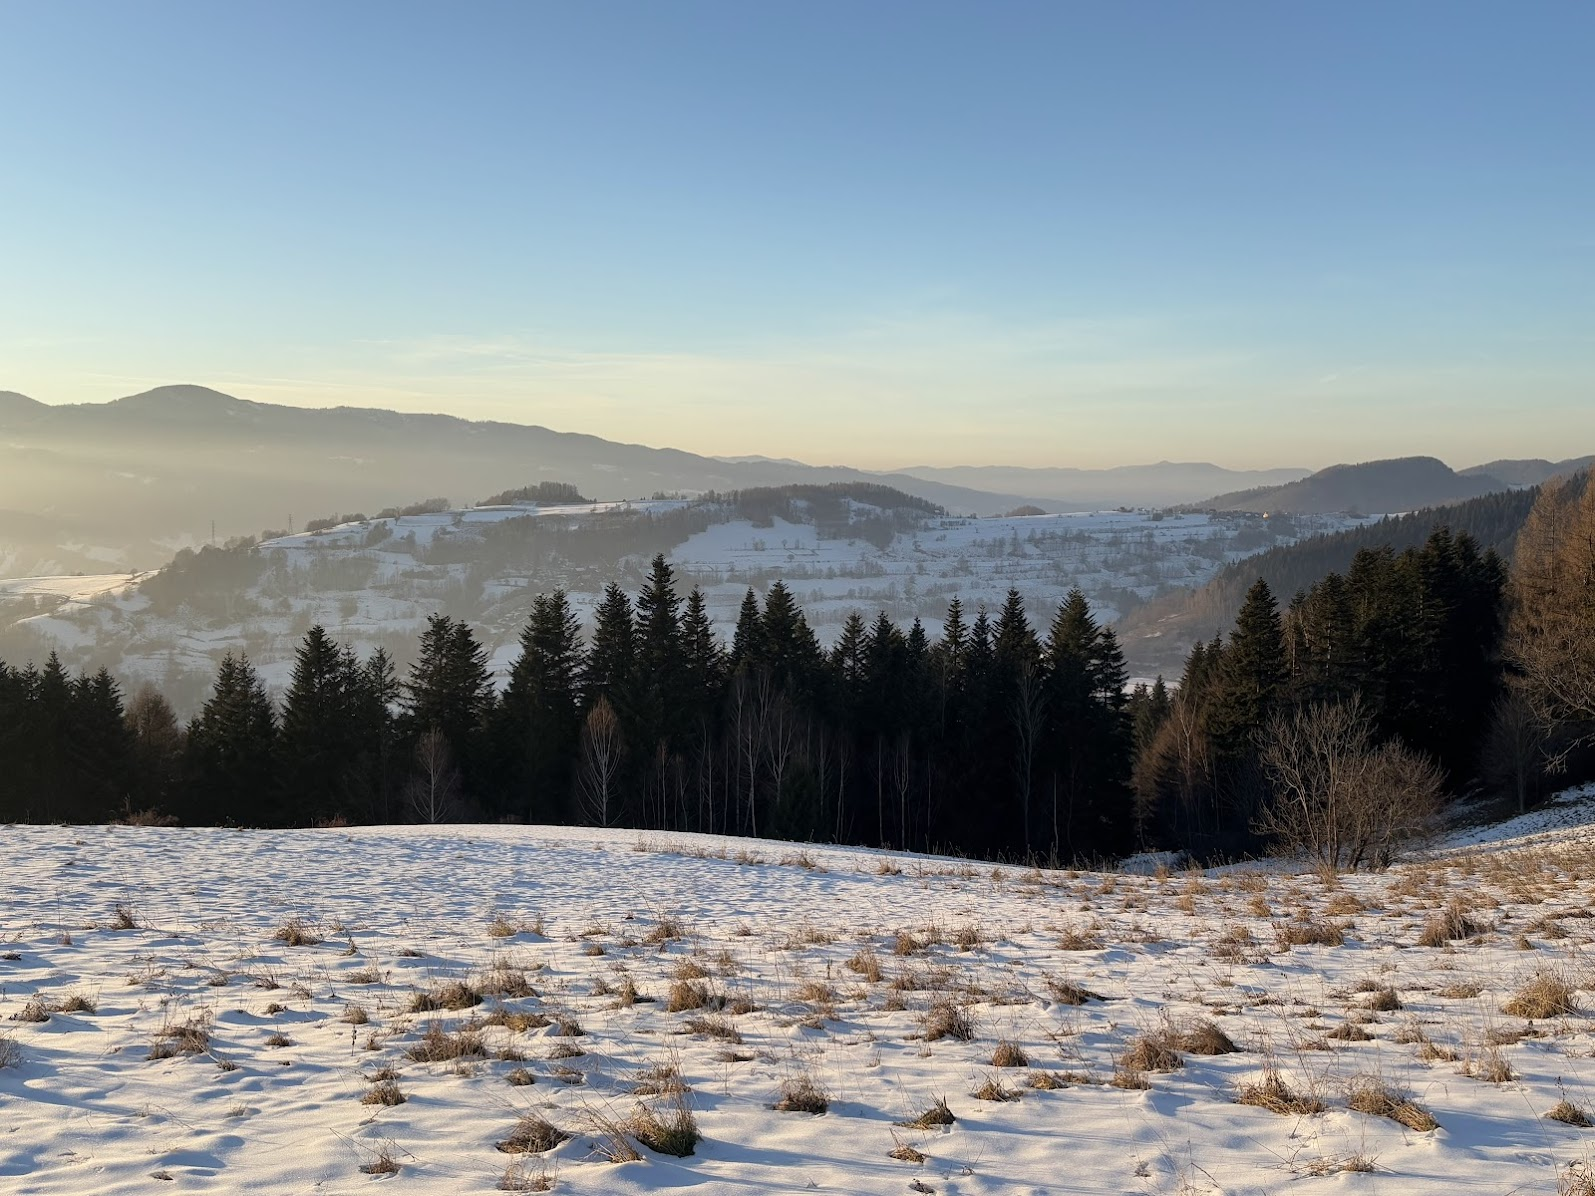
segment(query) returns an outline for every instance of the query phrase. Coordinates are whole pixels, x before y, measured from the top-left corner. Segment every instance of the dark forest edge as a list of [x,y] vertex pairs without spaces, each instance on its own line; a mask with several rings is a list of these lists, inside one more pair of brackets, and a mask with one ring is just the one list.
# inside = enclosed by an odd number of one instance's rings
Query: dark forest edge
[[730,646],[717,640],[697,589],[682,598],[661,554],[635,600],[611,583],[586,641],[562,591],[535,598],[506,687],[495,694],[484,649],[466,622],[435,614],[421,637],[419,657],[402,680],[382,650],[362,660],[317,625],[305,636],[280,710],[244,656],[227,656],[201,713],[184,729],[159,691],[146,684],[127,701],[108,671],[71,677],[53,654],[41,667],[0,667],[0,820],[91,823],[122,819],[277,827],[352,822],[498,820],[747,834],[1051,862],[1106,860],[1153,848],[1210,860],[1283,848],[1337,868],[1380,864],[1431,826],[1448,797],[1488,787],[1523,807],[1589,772],[1595,708],[1595,493],[1582,479],[1543,488],[1519,535],[1513,568],[1469,534],[1436,527],[1419,548],[1367,547],[1280,606],[1265,580],[1252,583],[1231,632],[1191,651],[1178,684],[1129,687],[1118,642],[1076,590],[1039,629],[1014,590],[995,614],[950,603],[942,637],[854,615],[827,652],[783,583],[746,596]]

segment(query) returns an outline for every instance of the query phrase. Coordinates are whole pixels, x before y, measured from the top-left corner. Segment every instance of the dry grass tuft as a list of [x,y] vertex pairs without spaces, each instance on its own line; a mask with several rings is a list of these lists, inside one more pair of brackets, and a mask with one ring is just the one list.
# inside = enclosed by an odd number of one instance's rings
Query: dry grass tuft
[[5,1033],[0,1033],[0,1069],[18,1066],[22,1060],[22,1053],[20,1047],[10,1035]]
[[1427,921],[1418,941],[1420,946],[1436,948],[1445,946],[1451,941],[1473,937],[1484,932],[1487,928],[1472,917],[1459,901],[1453,899],[1442,912]]
[[970,1094],[976,1099],[995,1102],[1011,1102],[1019,1099],[1019,1092],[1005,1086],[997,1074],[988,1074]]
[[497,1185],[498,1190],[508,1192],[531,1192],[540,1193],[552,1191],[556,1181],[548,1172],[544,1165],[538,1164],[534,1170],[525,1163],[517,1161],[512,1163],[506,1168]]
[[1102,995],[1068,981],[1049,976],[1045,982],[1049,992],[1053,999],[1061,1004],[1079,1006],[1091,1001],[1101,1001],[1105,999]]
[[1183,1061],[1178,1051],[1179,1035],[1166,1030],[1161,1030],[1137,1036],[1120,1057],[1117,1065],[1124,1073],[1170,1072],[1183,1067]]
[[1533,1020],[1572,1014],[1576,1009],[1572,987],[1561,977],[1553,972],[1542,971],[1515,993],[1501,1008],[1507,1014]]
[[517,1067],[506,1074],[505,1079],[512,1086],[520,1087],[534,1085],[536,1081],[535,1075],[524,1067]]
[[800,1112],[818,1115],[828,1112],[830,1097],[811,1075],[802,1073],[783,1082],[780,1097],[773,1106],[775,1110],[783,1112]]
[[396,1174],[400,1169],[400,1164],[394,1159],[391,1147],[384,1145],[378,1149],[374,1158],[369,1162],[360,1166],[359,1170],[365,1174],[383,1176]]
[[847,968],[872,983],[880,983],[884,976],[879,957],[873,950],[866,948],[858,951],[845,963]]
[[672,1013],[696,1010],[708,1008],[717,1009],[723,1007],[724,1001],[711,992],[707,985],[696,981],[686,980],[676,980],[670,985],[665,1010]]
[[34,1024],[41,1024],[49,1021],[50,1013],[45,1001],[40,995],[34,995],[26,1000],[20,1010],[10,1015],[10,1020]]
[[156,1034],[148,1056],[152,1060],[166,1059],[180,1055],[195,1055],[207,1053],[210,1048],[210,1037],[206,1022],[201,1018],[194,1018],[180,1023],[166,1026]]
[[1549,1110],[1544,1116],[1548,1119],[1555,1120],[1576,1127],[1587,1128],[1594,1124],[1585,1110],[1564,1098]]
[[966,1009],[950,1000],[945,999],[936,1001],[923,1016],[924,1031],[923,1036],[926,1041],[938,1041],[945,1038],[951,1038],[960,1041],[971,1041],[975,1035],[973,1023]]
[[365,1105],[377,1105],[390,1107],[405,1103],[407,1099],[396,1080],[391,1077],[377,1083],[362,1096],[361,1103]]
[[927,1109],[915,1118],[897,1124],[903,1128],[910,1128],[923,1130],[955,1124],[956,1118],[943,1098],[938,1097]]
[[463,1058],[484,1057],[485,1051],[481,1035],[475,1031],[463,1030],[452,1033],[445,1031],[440,1025],[432,1024],[427,1027],[420,1040],[409,1047],[405,1053],[411,1060],[419,1062],[447,1062]]
[[654,1153],[683,1158],[692,1155],[702,1136],[686,1097],[686,1088],[682,1087],[671,1094],[669,1099],[660,1105],[641,1104],[635,1112],[628,1126],[631,1136]]
[[1279,1115],[1308,1116],[1324,1112],[1325,1104],[1312,1093],[1300,1093],[1293,1089],[1276,1070],[1270,1068],[1260,1080],[1242,1084],[1238,1090],[1236,1100],[1239,1104],[1266,1109]]
[[479,1005],[483,999],[483,993],[472,985],[463,981],[451,981],[428,991],[415,993],[408,1008],[411,1013],[429,1012],[438,1010],[459,1011]]
[[995,1068],[1013,1068],[1028,1067],[1030,1060],[1020,1044],[1004,1039],[999,1042],[993,1052],[990,1065]]
[[917,1165],[924,1163],[927,1158],[925,1154],[903,1140],[894,1130],[892,1134],[894,1144],[893,1149],[888,1152],[888,1157],[901,1161]]
[[1348,1095],[1348,1105],[1352,1110],[1366,1114],[1388,1118],[1416,1132],[1429,1132],[1438,1128],[1438,1123],[1431,1114],[1405,1095],[1387,1085],[1379,1077],[1363,1076],[1354,1080]]
[[1339,947],[1345,943],[1344,928],[1336,923],[1314,919],[1300,919],[1295,921],[1275,923],[1276,940],[1282,948],[1311,945]]
[[296,917],[288,920],[276,929],[273,935],[274,939],[288,946],[297,947],[318,945],[324,940],[312,924],[304,919]]
[[1105,945],[1101,937],[1092,930],[1075,927],[1069,927],[1062,932],[1058,945],[1059,949],[1069,951],[1089,951],[1102,949]]
[[1373,989],[1363,1007],[1374,1012],[1392,1012],[1400,1010],[1404,1007],[1395,989],[1387,986]]
[[714,1016],[692,1016],[683,1021],[684,1032],[694,1035],[712,1038],[740,1045],[743,1041],[741,1034],[727,1018]]
[[1211,1019],[1201,1019],[1182,1029],[1175,1037],[1175,1046],[1186,1053],[1203,1056],[1214,1056],[1239,1052],[1240,1047]]
[[519,1118],[507,1138],[498,1142],[495,1146],[500,1152],[514,1154],[540,1154],[552,1149],[572,1137],[535,1112],[528,1112]]

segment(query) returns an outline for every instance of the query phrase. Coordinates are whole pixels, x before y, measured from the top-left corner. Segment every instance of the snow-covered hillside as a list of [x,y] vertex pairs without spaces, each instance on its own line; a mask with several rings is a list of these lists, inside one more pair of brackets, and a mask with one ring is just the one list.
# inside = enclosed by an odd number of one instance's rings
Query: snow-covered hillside
[[[21,1194],[363,1191],[389,1166],[406,1192],[551,1190],[574,1193],[1001,1193],[1556,1192],[1590,1157],[1581,1118],[1595,1111],[1587,958],[1595,933],[1595,832],[1587,826],[1473,847],[1334,882],[1284,869],[1144,876],[1056,872],[762,841],[574,829],[458,826],[276,832],[10,826],[0,838],[7,893],[0,917],[0,1189]],[[684,1158],[649,1148],[685,1108],[703,1137]]]
[[[712,614],[727,632],[748,586],[762,590],[779,577],[795,592],[822,639],[829,641],[848,614],[885,612],[902,623],[920,617],[935,635],[949,601],[957,595],[968,609],[999,606],[1008,588],[1017,587],[1042,623],[1071,588],[1081,586],[1105,621],[1160,592],[1202,584],[1226,563],[1282,542],[1351,525],[1347,517],[1316,516],[1291,519],[1132,511],[974,519],[942,517],[917,508],[878,508],[852,499],[821,516],[801,501],[761,519],[715,501],[657,500],[648,502],[482,507],[348,523],[308,533],[277,536],[227,560],[185,554],[150,582],[98,590],[94,602],[40,595],[14,611],[35,650],[59,649],[75,667],[107,663],[125,678],[157,680],[183,708],[192,708],[224,650],[246,650],[273,687],[285,685],[295,645],[316,621],[364,651],[383,646],[403,661],[426,617],[438,610],[472,621],[492,648],[496,667],[507,667],[532,594],[563,586],[584,618],[610,579],[635,590],[653,552],[666,552],[683,586],[702,585]],[[83,589],[63,578],[61,595]]]

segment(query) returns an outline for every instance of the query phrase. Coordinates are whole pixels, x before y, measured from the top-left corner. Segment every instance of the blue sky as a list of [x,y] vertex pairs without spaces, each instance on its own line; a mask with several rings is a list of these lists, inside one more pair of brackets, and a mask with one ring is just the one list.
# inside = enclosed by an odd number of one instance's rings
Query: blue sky
[[1580,4],[1013,4],[49,3],[0,3],[0,385],[49,401],[100,401],[166,381],[200,381],[243,396],[306,405],[352,403],[500,418],[714,453],[760,453],[873,466],[962,463],[1101,465],[1171,458],[1301,466],[1428,451],[1453,462],[1595,452],[1595,89],[1588,78],[1595,6]]

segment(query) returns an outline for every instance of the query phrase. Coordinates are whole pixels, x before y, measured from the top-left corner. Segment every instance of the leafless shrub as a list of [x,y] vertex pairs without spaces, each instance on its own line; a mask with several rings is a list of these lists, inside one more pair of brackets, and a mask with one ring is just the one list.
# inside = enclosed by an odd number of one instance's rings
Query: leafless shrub
[[1258,829],[1293,854],[1313,860],[1329,870],[1388,864],[1403,844],[1426,833],[1438,812],[1444,777],[1434,761],[1396,741],[1375,744],[1373,725],[1357,699],[1348,703],[1316,704],[1274,717],[1264,733],[1260,759],[1273,791],[1258,820]]
[[140,923],[135,910],[131,905],[125,902],[118,902],[114,907],[110,928],[117,930],[130,930],[138,928]]
[[19,1066],[22,1060],[22,1052],[20,1047],[9,1033],[0,1032],[0,1069]]

